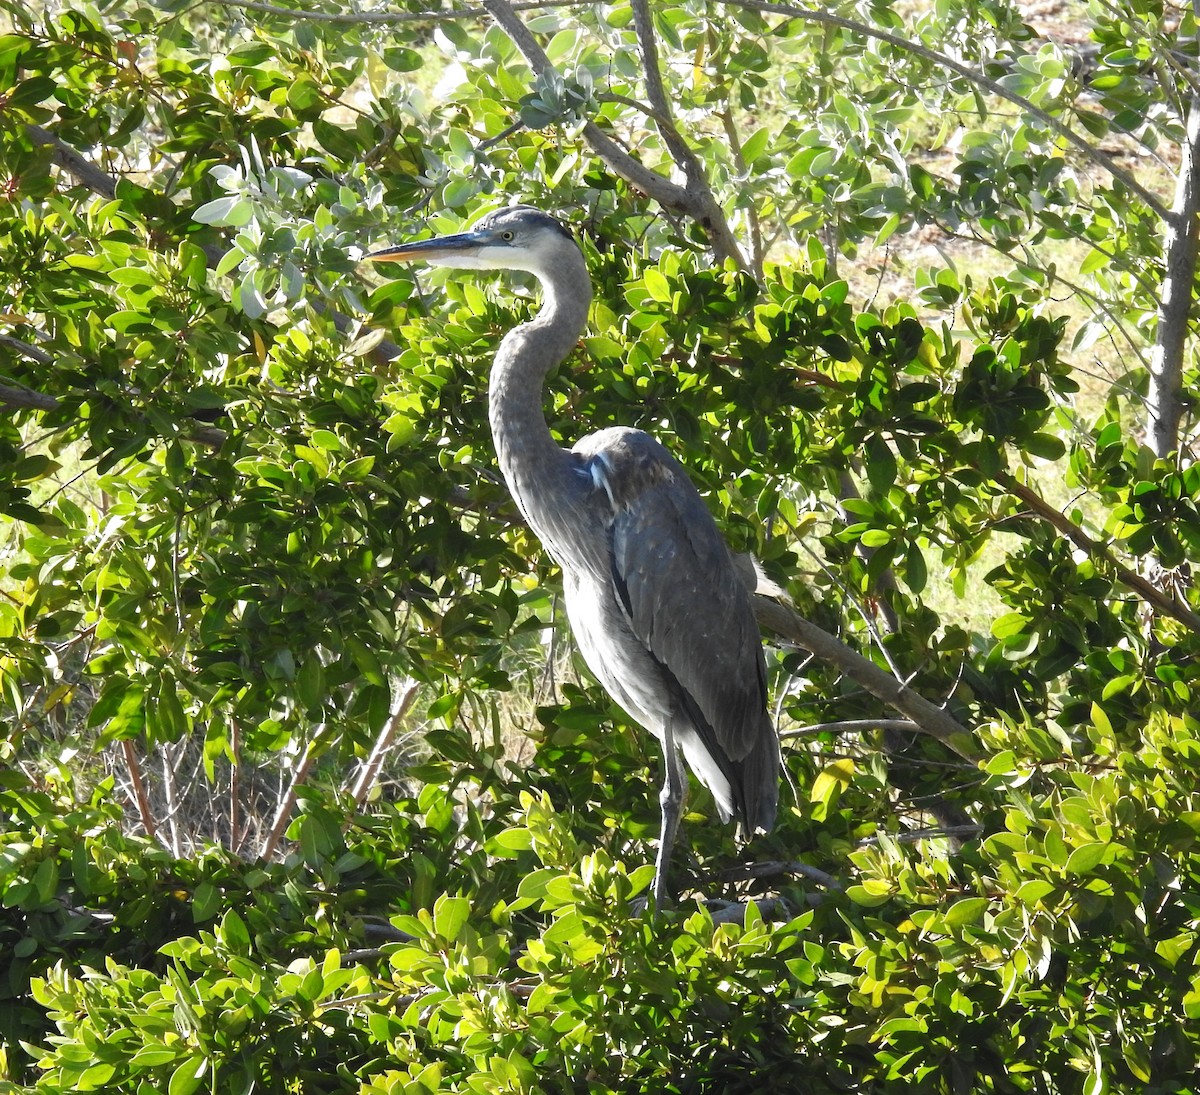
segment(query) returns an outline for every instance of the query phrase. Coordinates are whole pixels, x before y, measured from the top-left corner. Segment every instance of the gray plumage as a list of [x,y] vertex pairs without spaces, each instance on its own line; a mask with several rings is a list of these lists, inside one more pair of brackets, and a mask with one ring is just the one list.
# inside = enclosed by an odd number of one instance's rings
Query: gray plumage
[[614,699],[663,743],[666,776],[660,797],[663,818],[653,891],[660,907],[667,898],[666,875],[687,787],[679,753],[713,794],[723,820],[736,817],[745,836],[773,828],[778,802],[779,744],[768,713],[764,655],[748,591],[708,510],[680,464],[654,439],[640,430],[618,427],[597,431],[566,451],[553,440],[542,411],[544,376],[570,353],[585,328],[592,288],[583,256],[570,234],[554,219],[531,207],[513,206],[488,215],[469,232],[390,248],[367,256],[374,261],[422,261],[462,269],[515,269],[534,273],[543,287],[544,301],[535,318],[504,335],[490,376],[489,417],[501,469],[521,512],[563,571],[568,618],[585,662]]

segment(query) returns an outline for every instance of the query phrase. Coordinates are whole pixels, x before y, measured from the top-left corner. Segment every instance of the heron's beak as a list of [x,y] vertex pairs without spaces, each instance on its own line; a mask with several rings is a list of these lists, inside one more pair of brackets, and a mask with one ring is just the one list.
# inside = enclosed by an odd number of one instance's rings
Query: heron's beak
[[391,247],[366,254],[361,261],[382,262],[406,262],[423,261],[435,264],[455,257],[468,256],[487,241],[485,232],[466,232]]

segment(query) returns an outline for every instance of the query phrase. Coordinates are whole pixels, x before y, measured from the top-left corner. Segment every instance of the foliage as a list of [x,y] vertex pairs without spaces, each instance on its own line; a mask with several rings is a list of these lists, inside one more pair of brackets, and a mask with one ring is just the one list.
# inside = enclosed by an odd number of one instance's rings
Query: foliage
[[[1189,574],[1200,548],[1200,481],[1186,429],[1174,453],[1145,446],[1147,367],[1161,309],[1170,169],[1130,174],[1111,146],[1178,162],[1196,63],[1194,14],[1133,2],[1089,13],[1092,50],[1076,58],[1000,2],[804,9],[756,4],[598,5],[531,15],[544,66],[505,24],[415,9],[369,15],[114,2],[59,11],[6,5],[11,31],[0,38],[2,307],[0,673],[0,1091],[869,1091],[1185,1092],[1196,1065],[1200,735],[1192,710],[1200,608]],[[701,793],[691,799],[689,895],[674,912],[643,907],[656,809],[647,743],[561,652],[554,574],[497,480],[484,409],[487,366],[499,335],[536,307],[531,286],[398,272],[379,282],[356,268],[361,249],[395,233],[453,229],[512,196],[560,213],[576,228],[597,288],[589,334],[547,387],[547,416],[565,442],[617,421],[650,429],[683,458],[736,550],[753,550],[803,615],[966,728],[973,760],[951,752],[918,720],[899,732],[845,664],[779,642],[770,666],[795,792],[776,831],[740,854]],[[742,856],[775,870],[737,883],[713,868]],[[693,894],[753,901],[733,923]],[[988,266],[967,268],[965,238],[991,249]],[[961,261],[923,257],[926,238]]]

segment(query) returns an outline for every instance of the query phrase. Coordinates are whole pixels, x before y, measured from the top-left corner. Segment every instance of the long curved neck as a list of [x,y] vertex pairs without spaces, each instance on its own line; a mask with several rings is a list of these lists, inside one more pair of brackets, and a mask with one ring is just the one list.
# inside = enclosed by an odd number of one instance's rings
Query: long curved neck
[[499,464],[511,491],[530,524],[556,556],[553,534],[557,516],[569,500],[574,478],[569,455],[553,440],[542,407],[544,381],[548,372],[563,361],[575,345],[585,327],[591,295],[590,281],[581,255],[572,243],[569,254],[560,255],[552,270],[538,273],[544,292],[543,305],[533,320],[510,331],[501,342],[490,374],[489,397],[490,422]]

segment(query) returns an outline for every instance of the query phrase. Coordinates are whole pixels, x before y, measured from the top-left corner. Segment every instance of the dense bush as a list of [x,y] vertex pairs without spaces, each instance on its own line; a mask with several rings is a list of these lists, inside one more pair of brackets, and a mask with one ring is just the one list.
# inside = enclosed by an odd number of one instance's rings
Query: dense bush
[[[144,6],[115,0],[93,9],[8,12],[0,47],[1,208],[0,545],[0,1091],[194,1092],[673,1091],[1188,1092],[1200,1017],[1200,735],[1192,710],[1200,615],[1190,570],[1200,548],[1200,477],[1193,458],[1191,285],[1195,43],[1194,15],[1136,3],[1058,29],[1092,43],[1074,54],[1004,3],[943,3],[922,14],[866,4],[811,11],[782,4],[620,4],[533,11],[526,28],[504,0],[487,0],[488,20],[458,12],[304,13],[270,5]],[[736,551],[753,551],[792,604],[760,602],[789,779],[777,831],[742,850],[694,788],[673,910],[645,908],[657,814],[653,748],[573,661],[550,566],[497,479],[483,401],[497,338],[537,307],[527,283],[357,269],[363,248],[461,224],[513,197],[559,213],[577,233],[597,288],[588,334],[547,386],[546,415],[565,443],[618,421],[652,430],[683,459]]]

